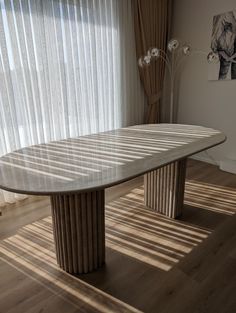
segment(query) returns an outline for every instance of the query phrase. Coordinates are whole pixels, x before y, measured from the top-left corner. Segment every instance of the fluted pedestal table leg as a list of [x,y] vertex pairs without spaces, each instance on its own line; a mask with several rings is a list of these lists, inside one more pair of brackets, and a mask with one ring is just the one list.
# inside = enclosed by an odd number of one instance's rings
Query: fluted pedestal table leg
[[90,272],[102,266],[105,261],[105,229],[104,206],[104,190],[96,191],[77,194],[55,195],[51,195],[51,200],[53,227],[57,261],[60,267],[67,272],[76,274]]
[[144,176],[145,205],[158,212],[167,216],[171,218],[175,218],[179,217],[182,213],[184,197],[185,180],[186,170],[186,163],[187,159],[183,159],[169,164],[159,169],[152,171],[148,173]]

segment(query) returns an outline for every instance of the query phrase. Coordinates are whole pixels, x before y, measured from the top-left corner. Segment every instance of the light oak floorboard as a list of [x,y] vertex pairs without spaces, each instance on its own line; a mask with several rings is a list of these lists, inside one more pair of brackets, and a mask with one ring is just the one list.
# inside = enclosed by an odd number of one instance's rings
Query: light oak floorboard
[[189,159],[188,163],[184,210],[180,219],[172,220],[160,215],[145,207],[143,201],[143,186],[140,186],[140,180],[129,183],[122,187],[114,187],[106,192],[106,265],[97,271],[89,274],[72,276],[59,269],[56,263],[49,198],[30,198],[8,208],[0,219],[0,313],[69,312],[124,312],[183,313],[236,313],[236,214],[236,175],[219,171],[215,166]]

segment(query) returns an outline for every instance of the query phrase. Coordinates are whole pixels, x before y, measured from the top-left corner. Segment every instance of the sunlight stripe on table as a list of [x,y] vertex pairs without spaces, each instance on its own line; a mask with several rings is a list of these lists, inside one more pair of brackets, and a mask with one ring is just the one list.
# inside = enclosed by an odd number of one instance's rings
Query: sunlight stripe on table
[[9,166],[13,168],[16,168],[23,169],[28,172],[31,172],[48,176],[57,178],[63,180],[69,181],[73,181],[74,180],[70,178],[50,173],[44,171],[31,168],[28,167],[15,164],[1,160],[0,159],[0,164],[8,165]]

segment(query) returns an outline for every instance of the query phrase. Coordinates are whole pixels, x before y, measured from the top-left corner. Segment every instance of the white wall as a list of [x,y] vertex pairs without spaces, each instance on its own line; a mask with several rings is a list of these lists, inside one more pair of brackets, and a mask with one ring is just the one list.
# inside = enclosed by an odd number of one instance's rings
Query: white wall
[[[236,80],[228,81],[208,81],[208,65],[205,56],[201,55],[191,55],[184,65],[180,78],[180,82],[178,100],[179,105],[178,122],[180,123],[197,124],[214,128],[221,130],[226,134],[228,138],[227,142],[220,146],[209,150],[209,154],[218,162],[230,159],[236,160]],[[177,38],[182,41],[190,43],[193,48],[206,51],[210,51],[210,45],[212,26],[212,20],[214,15],[236,9],[236,4],[235,0],[174,0],[174,11],[172,36]],[[212,158],[202,153],[199,157],[206,158],[211,162]]]

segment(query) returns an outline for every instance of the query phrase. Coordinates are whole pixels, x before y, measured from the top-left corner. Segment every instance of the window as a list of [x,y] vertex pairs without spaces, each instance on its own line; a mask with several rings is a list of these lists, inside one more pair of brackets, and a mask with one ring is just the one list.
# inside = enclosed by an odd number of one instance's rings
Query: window
[[133,25],[130,0],[0,0],[0,136],[0,154],[25,146],[44,142],[117,128],[127,125],[141,123],[143,119],[144,96],[141,89],[136,62]]

